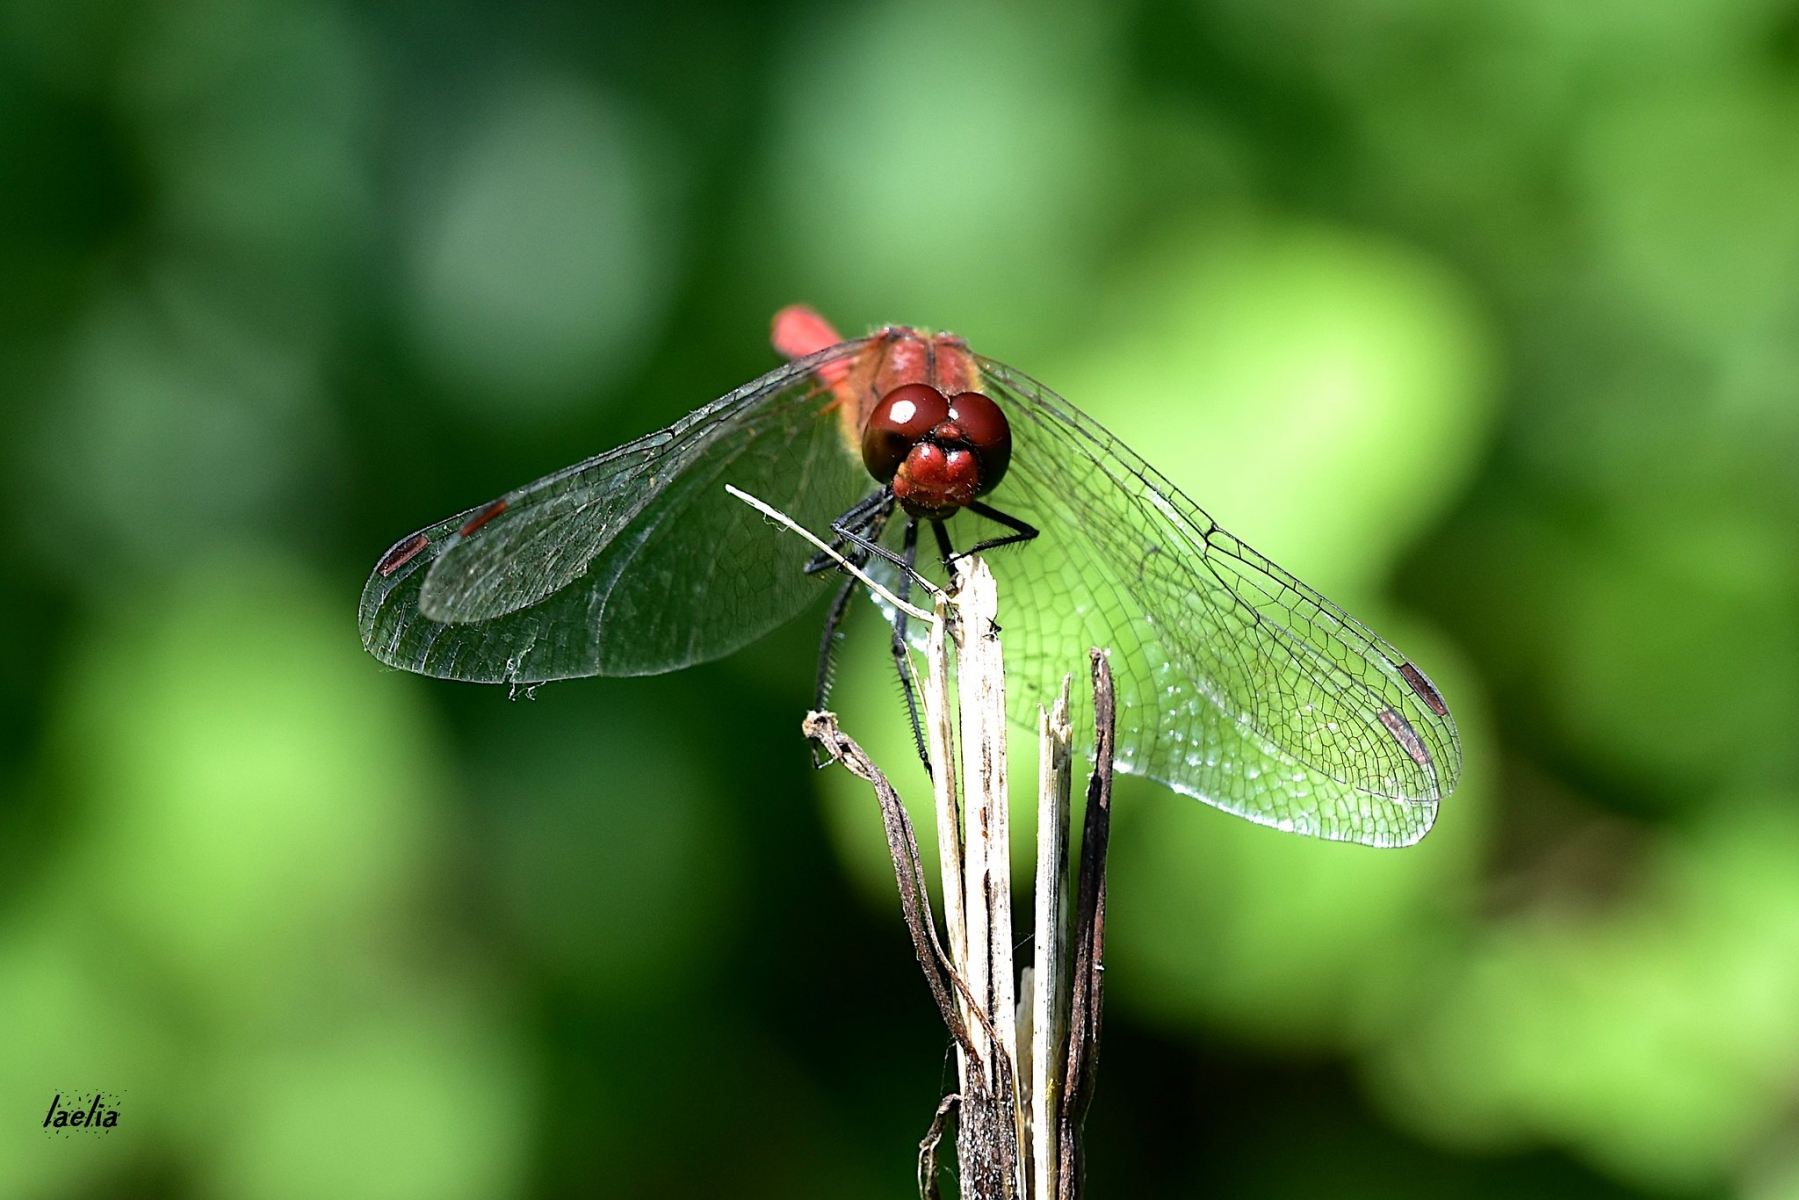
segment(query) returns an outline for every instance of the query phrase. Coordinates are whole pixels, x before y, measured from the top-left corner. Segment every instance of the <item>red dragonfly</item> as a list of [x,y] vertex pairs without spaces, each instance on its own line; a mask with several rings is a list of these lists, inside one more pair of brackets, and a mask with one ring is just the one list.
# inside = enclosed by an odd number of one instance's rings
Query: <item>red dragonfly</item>
[[[985,552],[1000,587],[1009,712],[1026,729],[1092,645],[1109,649],[1118,698],[1117,767],[1261,823],[1338,840],[1394,847],[1422,838],[1461,773],[1460,739],[1442,695],[1418,667],[1349,614],[1229,534],[1130,449],[1056,394],[1014,369],[973,353],[961,337],[894,326],[846,341],[817,313],[796,305],[776,315],[772,341],[791,362],[654,432],[400,539],[379,561],[363,592],[359,620],[366,649],[389,665],[443,678],[520,685],[584,676],[657,674],[730,654],[819,601],[832,565],[724,490],[731,483],[812,529],[832,528],[838,545],[904,590],[913,578],[944,579],[958,529],[972,526],[963,553]],[[832,647],[857,585],[848,577],[835,588],[819,663],[821,707]],[[905,654],[904,614],[893,613],[895,655]],[[929,525],[937,554],[919,561],[921,526]]]

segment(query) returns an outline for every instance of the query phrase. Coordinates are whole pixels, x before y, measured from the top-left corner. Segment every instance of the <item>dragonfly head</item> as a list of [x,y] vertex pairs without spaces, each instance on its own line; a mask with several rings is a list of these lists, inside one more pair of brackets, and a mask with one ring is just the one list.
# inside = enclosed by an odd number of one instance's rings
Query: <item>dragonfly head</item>
[[910,516],[942,520],[1000,483],[1010,463],[1011,441],[1007,419],[990,397],[967,391],[948,399],[928,384],[912,383],[893,388],[873,409],[863,432],[862,451],[865,466],[878,481],[892,484],[894,493]]

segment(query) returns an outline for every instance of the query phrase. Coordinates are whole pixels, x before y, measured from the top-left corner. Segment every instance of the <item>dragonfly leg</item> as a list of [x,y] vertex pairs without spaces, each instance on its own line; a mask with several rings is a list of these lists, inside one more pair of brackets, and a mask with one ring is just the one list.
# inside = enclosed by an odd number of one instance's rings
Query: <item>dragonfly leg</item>
[[[908,644],[906,638],[909,615],[902,608],[894,610],[892,652],[906,702],[916,749],[928,775],[932,769],[920,722],[916,696],[908,666]],[[902,550],[902,573],[898,585],[898,598],[904,603],[908,601],[915,570],[918,535],[918,521],[908,518]]]
[[849,605],[859,581],[853,577],[846,577],[838,591],[829,610],[819,653],[814,706],[815,711],[823,711],[827,703],[834,673],[834,651],[842,635],[841,630]]
[[[956,553],[944,522],[940,520],[933,522],[934,530],[944,568],[950,575],[955,580],[954,564],[956,559],[963,556]],[[965,553],[970,554],[976,553],[985,547],[987,543],[980,543]],[[996,636],[1000,631],[998,624],[990,622],[992,634]],[[1032,530],[1029,536],[1036,537],[1036,531]]]
[[967,505],[968,510],[1011,529],[1012,533],[999,537],[979,541],[962,554],[972,555],[1003,546],[1030,541],[1039,536],[1040,531],[1024,521],[977,501]]
[[[829,610],[819,653],[813,711],[825,711],[833,676],[835,646],[841,637],[841,626],[859,581],[849,575],[838,591]],[[814,769],[822,769],[834,761],[824,755],[815,743],[812,748]]]
[[[878,540],[880,532],[891,514],[893,501],[887,488],[865,497],[831,524],[835,535],[831,544],[833,550],[841,550],[847,539],[840,526],[855,531],[871,540]],[[835,567],[837,562],[827,553],[820,551],[812,556],[804,566],[804,574],[813,575]],[[860,564],[866,561],[865,553],[859,558],[853,553],[845,556]]]
[[854,551],[844,555],[859,566],[865,563],[869,557],[877,557],[897,567],[908,582],[927,583],[916,570],[916,554],[909,556],[885,548],[877,542],[893,510],[894,500],[890,490],[884,490],[882,496],[886,503],[874,519],[866,520],[861,529],[846,523],[842,518],[832,523],[837,546],[849,545]]
[[933,520],[932,525],[939,552],[940,559],[945,571],[950,573],[953,580],[953,564],[956,556],[945,523],[941,520]]
[[806,574],[818,574],[831,569],[843,570],[839,558],[858,568],[865,567],[871,553],[865,546],[878,542],[893,511],[889,508],[875,512],[858,525],[850,527],[849,536],[840,534],[832,539],[831,548],[835,555],[821,551],[815,554],[803,568]]

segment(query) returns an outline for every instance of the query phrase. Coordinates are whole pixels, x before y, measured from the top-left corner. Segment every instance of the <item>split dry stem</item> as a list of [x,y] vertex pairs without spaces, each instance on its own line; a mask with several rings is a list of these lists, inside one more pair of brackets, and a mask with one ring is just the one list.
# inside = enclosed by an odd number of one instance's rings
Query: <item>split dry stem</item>
[[[1095,1084],[1102,998],[1106,852],[1108,847],[1115,707],[1109,666],[1099,650],[1090,653],[1096,731],[1095,768],[1089,782],[1078,867],[1068,878],[1071,771],[1067,689],[1040,728],[1039,836],[1035,909],[1036,945],[1021,1004],[1015,1006],[1003,669],[992,576],[978,559],[958,564],[956,601],[938,597],[930,630],[924,686],[928,743],[938,768],[932,772],[946,932],[940,940],[914,828],[897,790],[830,713],[809,713],[804,730],[827,754],[872,786],[879,802],[905,922],[930,993],[957,1048],[959,1090],[941,1103],[918,1153],[920,1197],[938,1197],[938,1152],[949,1116],[954,1113],[960,1192],[970,1200],[1077,1200],[1083,1189],[1082,1127]],[[955,707],[951,705],[948,628],[956,633]],[[1029,1072],[1019,1070],[1019,1055],[1028,1048]]]

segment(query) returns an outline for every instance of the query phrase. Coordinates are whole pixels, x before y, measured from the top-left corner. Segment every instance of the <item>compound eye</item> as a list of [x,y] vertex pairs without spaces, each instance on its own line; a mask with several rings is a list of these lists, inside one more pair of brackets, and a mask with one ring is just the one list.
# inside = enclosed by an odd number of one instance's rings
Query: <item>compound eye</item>
[[1011,446],[1009,423],[1000,408],[991,398],[977,392],[963,392],[949,401],[949,419],[960,426],[968,443],[981,460],[981,495],[991,491],[1003,478],[1009,465]]
[[895,388],[879,401],[871,413],[863,432],[861,449],[865,465],[875,479],[883,483],[891,481],[913,447],[949,415],[949,403],[940,392],[926,384],[914,383]]

